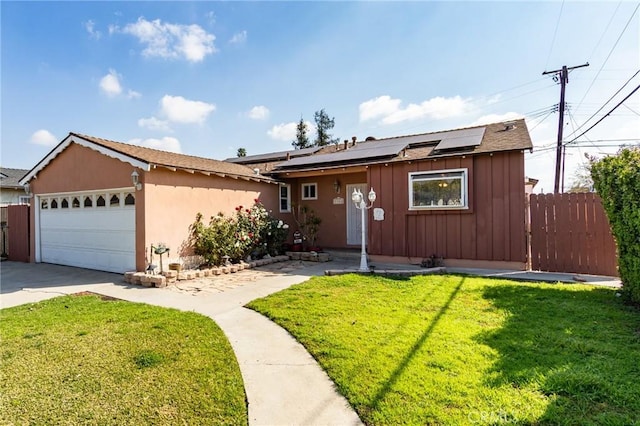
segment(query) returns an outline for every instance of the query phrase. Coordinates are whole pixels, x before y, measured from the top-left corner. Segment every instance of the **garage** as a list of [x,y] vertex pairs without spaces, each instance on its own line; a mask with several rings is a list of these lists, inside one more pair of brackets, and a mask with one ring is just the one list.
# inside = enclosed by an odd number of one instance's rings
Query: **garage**
[[129,189],[113,189],[93,192],[58,194],[50,194],[38,196],[38,212],[36,216],[36,225],[39,229],[36,236],[36,246],[39,251],[38,261],[43,262],[120,273],[136,269],[135,233],[135,194]]

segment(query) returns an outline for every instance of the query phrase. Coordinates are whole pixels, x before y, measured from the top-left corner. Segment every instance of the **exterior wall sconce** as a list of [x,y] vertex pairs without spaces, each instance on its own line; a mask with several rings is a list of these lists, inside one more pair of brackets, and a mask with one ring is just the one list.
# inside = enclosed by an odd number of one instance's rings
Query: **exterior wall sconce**
[[140,190],[142,189],[142,185],[139,181],[139,173],[135,170],[131,173],[132,182],[136,190]]
[[27,195],[31,195],[30,186],[30,184],[29,183],[25,183],[23,187],[25,192]]
[[351,198],[357,209],[361,210],[361,259],[360,266],[358,270],[360,272],[370,272],[367,262],[367,256],[365,248],[366,242],[365,215],[365,211],[373,207],[373,204],[376,199],[376,194],[372,187],[368,195],[369,204],[368,206],[361,191],[356,189],[355,188]]
[[337,179],[335,179],[333,185],[334,191],[338,194],[340,193],[341,189],[341,184],[339,180]]

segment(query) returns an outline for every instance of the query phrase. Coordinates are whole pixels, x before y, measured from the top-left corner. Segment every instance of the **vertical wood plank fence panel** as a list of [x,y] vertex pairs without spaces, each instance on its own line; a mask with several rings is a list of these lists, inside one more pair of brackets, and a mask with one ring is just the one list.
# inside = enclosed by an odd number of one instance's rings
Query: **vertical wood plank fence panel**
[[25,262],[29,262],[29,247],[30,243],[29,224],[29,205],[10,205],[8,208],[7,228],[8,240],[8,259],[14,261]]
[[546,271],[580,273],[597,275],[618,276],[616,247],[607,218],[598,195],[594,193],[583,193],[579,194],[531,194],[530,199],[531,243],[531,269]]
[[4,258],[8,252],[9,249],[8,244],[8,207],[3,205],[0,209],[0,223],[1,227],[0,232],[1,232],[0,237],[0,250]]

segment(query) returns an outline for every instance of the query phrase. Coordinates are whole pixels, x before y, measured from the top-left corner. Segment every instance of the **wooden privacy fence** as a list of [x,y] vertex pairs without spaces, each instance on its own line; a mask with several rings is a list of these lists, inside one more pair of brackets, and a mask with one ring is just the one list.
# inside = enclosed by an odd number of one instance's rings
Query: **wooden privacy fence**
[[616,247],[606,215],[599,196],[594,193],[566,193],[564,194],[532,194],[530,198],[531,242],[531,268],[535,270],[579,273],[612,276],[618,276]]
[[7,251],[9,260],[23,262],[29,262],[29,248],[30,244],[29,223],[29,205],[11,205],[7,207],[7,234],[8,246]]
[[8,234],[7,230],[8,222],[8,207],[3,205],[0,209],[0,249],[3,260],[7,256],[8,246]]

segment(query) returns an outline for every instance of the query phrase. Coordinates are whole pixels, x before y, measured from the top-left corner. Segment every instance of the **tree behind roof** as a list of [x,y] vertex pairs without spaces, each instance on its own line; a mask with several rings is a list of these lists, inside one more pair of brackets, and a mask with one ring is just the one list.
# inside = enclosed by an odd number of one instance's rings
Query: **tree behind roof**
[[335,119],[328,116],[324,109],[319,110],[321,111],[316,111],[314,115],[314,119],[316,124],[316,129],[317,135],[313,145],[319,147],[328,145],[332,143],[337,143],[339,140],[339,138],[332,138],[332,136],[329,132],[335,125]]
[[308,125],[304,121],[302,116],[296,127],[296,139],[292,142],[292,146],[296,149],[300,149],[307,148],[311,146],[308,135]]

